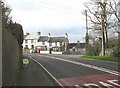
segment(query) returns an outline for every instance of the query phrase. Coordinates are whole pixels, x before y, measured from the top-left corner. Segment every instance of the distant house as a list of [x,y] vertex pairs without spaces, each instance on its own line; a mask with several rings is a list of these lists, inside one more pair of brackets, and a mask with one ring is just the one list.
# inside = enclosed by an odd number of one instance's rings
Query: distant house
[[40,49],[41,53],[43,52],[41,51],[46,51],[48,54],[48,51],[52,51],[57,52],[66,51],[67,49],[68,42],[69,42],[67,33],[65,33],[65,36],[54,36],[53,38],[49,32],[48,36],[45,36],[41,35],[41,32],[38,32],[36,36],[36,34],[32,35],[28,34],[29,33],[26,34],[24,39],[23,46],[24,49],[28,48],[34,50]]
[[66,51],[67,49],[68,42],[69,42],[67,37],[50,37],[49,41],[48,39],[49,47],[50,48],[54,49],[52,50],[55,51]]
[[40,36],[40,37],[37,42],[36,48],[40,48],[41,51],[45,51],[49,50],[49,47],[47,47],[48,45],[48,41],[49,37],[47,36]]
[[26,49],[35,49],[35,48],[37,44],[37,42],[39,38],[41,33],[39,32],[36,34],[32,34],[26,33],[26,35],[24,35],[23,48]]
[[85,43],[80,43],[79,41],[76,43],[69,43],[67,47],[68,50],[72,53],[80,54],[84,54],[85,52]]

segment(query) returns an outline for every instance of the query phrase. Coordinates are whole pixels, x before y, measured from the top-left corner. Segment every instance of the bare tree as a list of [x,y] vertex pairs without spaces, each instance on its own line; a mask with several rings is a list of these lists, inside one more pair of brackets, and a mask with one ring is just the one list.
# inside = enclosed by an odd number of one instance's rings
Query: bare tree
[[115,1],[108,0],[104,0],[102,3],[102,0],[91,0],[91,1],[84,4],[84,5],[87,9],[88,13],[87,17],[88,16],[90,24],[91,24],[91,29],[95,31],[96,30],[101,31],[102,43],[102,56],[106,55],[105,54],[105,48],[109,47],[108,46],[108,29],[117,25],[110,25],[114,23],[110,20],[114,20],[110,18],[114,18],[113,15],[114,14],[117,18],[118,20],[119,18],[116,11],[118,10],[116,10],[117,8],[117,2],[114,0]]
[[5,29],[10,21],[11,21],[12,17],[10,17],[10,15],[11,11],[12,11],[10,7],[3,2],[2,3],[2,21],[3,25],[2,23],[4,29],[5,26]]

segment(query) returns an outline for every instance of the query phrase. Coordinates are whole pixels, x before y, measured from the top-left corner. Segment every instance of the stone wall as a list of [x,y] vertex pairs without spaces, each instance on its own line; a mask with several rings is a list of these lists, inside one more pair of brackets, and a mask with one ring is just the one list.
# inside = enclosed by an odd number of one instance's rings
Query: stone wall
[[0,3],[0,88],[2,85],[2,10],[1,7],[2,9],[1,5],[1,1]]
[[17,41],[15,37],[13,37],[13,36],[8,30],[4,29],[3,28],[2,35],[2,86],[14,86],[16,81],[16,77],[19,71],[19,56],[20,58],[19,54],[20,55],[18,42]]

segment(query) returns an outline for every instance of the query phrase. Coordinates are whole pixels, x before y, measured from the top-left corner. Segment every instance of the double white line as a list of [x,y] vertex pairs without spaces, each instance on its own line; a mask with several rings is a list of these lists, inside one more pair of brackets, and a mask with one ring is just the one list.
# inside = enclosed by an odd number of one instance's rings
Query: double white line
[[119,76],[120,76],[120,73],[116,71],[110,70],[105,68],[94,66],[95,65],[86,64],[79,62],[68,60],[56,57],[49,56],[45,56],[43,57],[47,57],[58,60],[71,63],[74,64],[83,66],[94,69],[98,70],[112,74]]

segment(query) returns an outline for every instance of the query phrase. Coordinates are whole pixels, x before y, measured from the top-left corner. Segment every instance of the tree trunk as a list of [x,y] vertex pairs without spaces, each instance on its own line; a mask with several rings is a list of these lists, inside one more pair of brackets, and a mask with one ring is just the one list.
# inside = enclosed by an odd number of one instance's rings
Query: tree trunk
[[105,16],[104,13],[104,9],[102,10],[101,19],[101,25],[102,37],[102,56],[105,56],[105,24],[104,19],[105,21],[104,16]]
[[102,56],[105,56],[105,39],[104,26],[104,21],[102,19],[102,30],[101,28],[102,34]]

